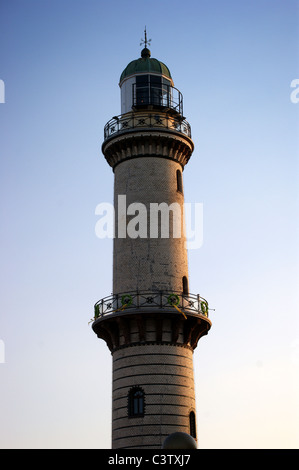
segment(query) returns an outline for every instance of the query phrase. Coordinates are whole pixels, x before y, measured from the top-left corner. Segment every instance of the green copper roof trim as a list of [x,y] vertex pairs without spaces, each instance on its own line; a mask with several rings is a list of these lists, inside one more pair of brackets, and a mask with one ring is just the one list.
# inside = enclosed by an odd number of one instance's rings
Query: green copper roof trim
[[168,68],[165,64],[158,60],[154,58],[146,57],[141,57],[141,58],[131,61],[127,66],[122,73],[120,77],[120,85],[124,79],[132,75],[140,73],[155,73],[163,75],[167,77],[172,80],[171,74]]

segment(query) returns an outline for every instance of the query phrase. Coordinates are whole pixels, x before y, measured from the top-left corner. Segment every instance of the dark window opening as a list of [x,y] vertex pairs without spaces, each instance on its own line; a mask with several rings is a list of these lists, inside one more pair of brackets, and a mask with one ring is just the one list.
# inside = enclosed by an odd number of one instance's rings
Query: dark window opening
[[136,104],[139,105],[148,105],[149,103],[149,85],[148,87],[149,80],[149,76],[147,75],[142,75],[140,76],[136,76]]
[[156,105],[158,106],[162,104],[162,82],[161,77],[155,76],[150,76],[150,104]]
[[176,171],[177,183],[177,191],[181,192],[182,193],[183,193],[182,176],[182,174],[180,170],[178,170]]
[[188,295],[189,293],[188,280],[186,276],[183,276],[182,280],[183,288],[183,294]]
[[[171,85],[169,81],[165,79],[160,76],[150,75],[136,75],[136,82],[135,95],[133,101],[135,105],[142,106],[153,105],[158,106],[169,107],[171,102]],[[134,91],[134,85],[133,88]]]
[[195,414],[192,410],[189,415],[189,422],[190,430],[190,434],[195,440],[196,438],[196,425]]
[[144,416],[144,410],[145,406],[144,401],[144,393],[142,389],[137,387],[133,387],[129,392],[128,397],[128,416],[131,417],[140,417]]

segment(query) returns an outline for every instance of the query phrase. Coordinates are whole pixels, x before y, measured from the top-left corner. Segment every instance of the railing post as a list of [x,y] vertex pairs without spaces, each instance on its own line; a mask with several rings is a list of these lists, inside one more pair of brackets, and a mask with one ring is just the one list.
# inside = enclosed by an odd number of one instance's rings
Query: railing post
[[135,102],[135,85],[137,84],[133,83],[132,86],[132,102],[134,107],[136,103]]

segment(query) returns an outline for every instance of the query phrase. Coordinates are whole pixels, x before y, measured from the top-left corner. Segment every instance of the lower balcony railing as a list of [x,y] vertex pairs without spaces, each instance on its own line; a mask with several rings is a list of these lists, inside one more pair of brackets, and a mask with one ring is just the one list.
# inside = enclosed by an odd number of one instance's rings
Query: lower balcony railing
[[94,320],[113,313],[127,310],[142,309],[163,309],[166,311],[176,309],[184,315],[186,313],[196,313],[208,317],[209,308],[206,300],[198,295],[186,294],[179,292],[142,292],[134,291],[108,296],[98,301],[94,307]]

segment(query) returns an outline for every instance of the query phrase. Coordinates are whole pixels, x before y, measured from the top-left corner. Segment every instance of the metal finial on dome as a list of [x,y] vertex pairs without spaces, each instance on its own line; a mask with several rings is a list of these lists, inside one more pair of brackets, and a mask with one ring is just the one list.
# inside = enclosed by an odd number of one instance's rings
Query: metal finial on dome
[[146,49],[148,44],[150,46],[151,39],[148,40],[147,38],[146,25],[145,27],[144,33],[145,35],[145,39],[141,39],[141,41],[140,45],[143,45],[143,43]]
[[141,52],[141,57],[143,58],[150,57],[151,55],[151,53],[147,46],[148,45],[150,45],[151,39],[148,40],[147,38],[146,25],[145,28],[144,32],[145,36],[143,40],[142,38],[141,41],[140,45],[143,45],[143,43],[145,47],[144,48]]

